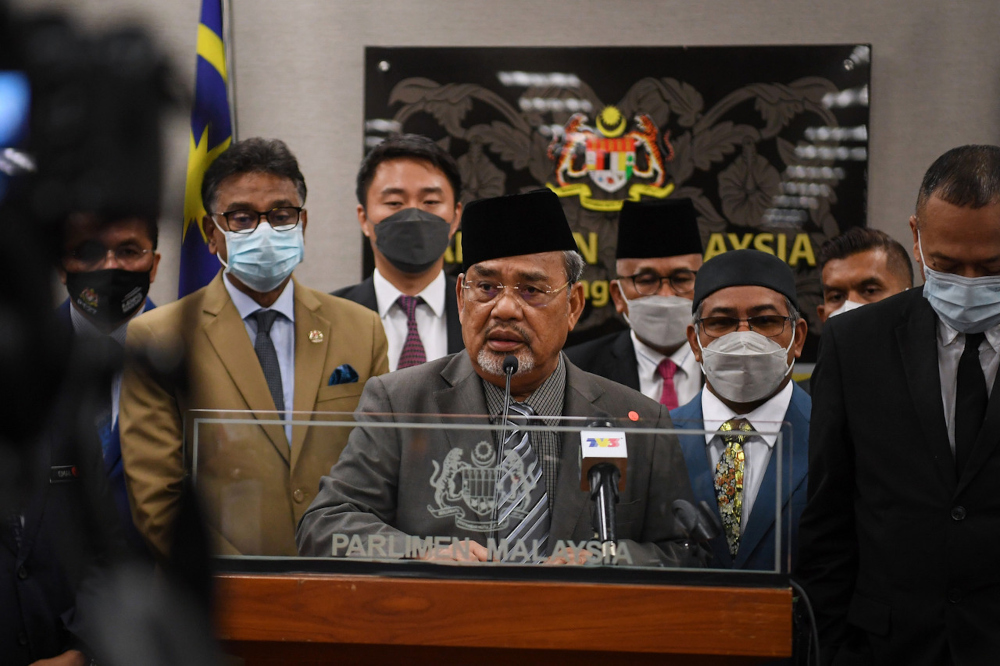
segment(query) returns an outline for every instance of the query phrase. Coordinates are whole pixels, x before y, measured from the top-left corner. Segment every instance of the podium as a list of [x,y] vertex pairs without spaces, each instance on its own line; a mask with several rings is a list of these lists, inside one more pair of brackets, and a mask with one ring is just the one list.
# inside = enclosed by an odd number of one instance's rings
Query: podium
[[244,658],[247,666],[398,663],[555,664],[602,658],[609,663],[650,664],[754,664],[792,655],[792,594],[789,588],[621,584],[536,581],[438,580],[335,574],[222,574],[217,577],[217,633],[228,653]]
[[[745,539],[770,554],[766,566],[750,571],[705,568],[709,555],[683,539],[674,501],[688,493],[673,467],[681,464],[677,435],[704,439],[705,430],[672,431],[620,418],[598,433],[583,419],[562,418],[563,424],[521,424],[520,431],[559,432],[562,446],[548,548],[503,534],[528,504],[532,486],[540,481],[518,456],[502,449],[503,428],[484,419],[415,415],[302,414],[285,422],[295,428],[312,428],[315,441],[331,447],[350,438],[349,448],[333,471],[328,490],[343,495],[317,510],[315,496],[320,480],[290,477],[275,456],[276,440],[287,447],[272,414],[194,414],[188,457],[218,554],[223,554],[216,590],[217,633],[227,653],[241,657],[248,666],[405,663],[478,664],[559,664],[597,658],[628,664],[751,664],[792,656],[792,596],[787,577],[789,557],[783,497],[792,465],[783,451],[781,429],[775,426],[774,472],[757,493],[762,511],[774,511],[768,530]],[[613,562],[600,561],[601,546],[593,532],[592,501],[580,484],[583,447],[624,446],[627,437],[629,467],[617,512],[618,551]],[[471,542],[489,550],[486,562],[454,562],[468,557]],[[324,516],[320,523],[302,515],[311,506]]]

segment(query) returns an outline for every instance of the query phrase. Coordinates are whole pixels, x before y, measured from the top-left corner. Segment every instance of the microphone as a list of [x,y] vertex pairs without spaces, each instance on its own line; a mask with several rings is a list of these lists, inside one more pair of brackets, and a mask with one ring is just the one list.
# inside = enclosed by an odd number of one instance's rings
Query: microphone
[[702,500],[696,508],[690,501],[679,499],[674,501],[672,505],[675,528],[683,534],[686,539],[707,546],[708,542],[718,536],[722,531],[721,522],[706,501]]
[[[502,432],[501,445],[507,438],[507,425],[508,421],[511,392],[511,378],[517,372],[519,365],[517,357],[513,355],[508,355],[503,359],[502,369],[505,376],[505,385],[504,406],[503,419],[504,427]],[[498,454],[498,465],[500,459]]]
[[594,521],[598,540],[602,542],[602,555],[605,563],[610,563],[616,555],[617,534],[616,529],[616,505],[625,487],[628,463],[625,431],[611,430],[612,424],[606,416],[588,423],[587,430],[581,431],[581,490],[590,491],[590,497],[595,503]]
[[493,525],[492,533],[495,540],[499,542],[499,527],[497,522],[500,500],[500,484],[504,451],[504,445],[508,437],[509,411],[511,400],[511,378],[517,372],[519,365],[517,357],[513,355],[506,355],[501,367],[505,376],[505,385],[502,428],[500,439],[497,446],[496,463],[494,470],[494,477],[493,508],[491,514]]

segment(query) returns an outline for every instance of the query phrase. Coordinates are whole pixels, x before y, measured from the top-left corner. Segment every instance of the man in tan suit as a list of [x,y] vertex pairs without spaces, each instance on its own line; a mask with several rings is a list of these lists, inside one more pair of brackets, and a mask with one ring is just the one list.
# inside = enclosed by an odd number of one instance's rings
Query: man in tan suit
[[[211,165],[204,177],[202,196],[208,214],[202,221],[211,249],[225,267],[206,287],[131,322],[126,345],[131,361],[125,370],[120,409],[122,451],[132,513],[140,532],[160,559],[169,555],[185,471],[193,471],[217,554],[296,555],[294,533],[299,519],[317,492],[319,479],[337,459],[346,442],[348,429],[289,425],[290,411],[352,412],[368,378],[387,372],[387,341],[377,314],[359,305],[301,286],[290,275],[302,257],[307,214],[302,208],[307,190],[295,159],[283,142],[251,138],[234,144]],[[271,425],[221,423],[194,426],[195,418],[221,415],[191,410],[253,410],[245,418],[275,422]]]

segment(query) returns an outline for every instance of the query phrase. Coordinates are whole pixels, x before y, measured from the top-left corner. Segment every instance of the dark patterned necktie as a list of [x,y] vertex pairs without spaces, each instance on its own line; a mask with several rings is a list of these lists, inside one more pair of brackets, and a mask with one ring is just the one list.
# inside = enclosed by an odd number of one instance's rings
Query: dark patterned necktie
[[257,330],[254,348],[260,363],[271,395],[277,411],[281,412],[285,410],[282,379],[276,350],[270,335],[270,331],[275,320],[279,313],[274,310],[259,310],[251,315],[257,321]]
[[417,306],[425,301],[419,296],[400,295],[396,302],[405,313],[407,318],[407,334],[396,369],[408,368],[426,362],[426,353],[419,334],[415,315]]
[[746,419],[732,419],[722,424],[720,432],[725,448],[717,464],[715,474],[715,488],[718,505],[731,556],[735,557],[739,547],[741,518],[743,505],[743,487],[745,462],[744,444],[750,434],[733,434],[733,432],[750,433],[754,430]]
[[511,403],[508,421],[513,430],[504,441],[499,462],[500,478],[498,485],[497,521],[499,538],[507,540],[511,550],[516,540],[522,540],[530,553],[536,540],[538,553],[545,553],[550,527],[550,515],[548,507],[548,497],[543,477],[543,470],[537,455],[531,444],[528,432],[520,432],[519,428],[527,424],[534,411],[529,405],[521,403]]
[[960,359],[957,372],[957,385],[955,415],[955,460],[957,475],[961,476],[983,424],[988,403],[988,393],[985,378],[980,361],[979,348],[985,337],[984,333],[965,334],[965,348]]

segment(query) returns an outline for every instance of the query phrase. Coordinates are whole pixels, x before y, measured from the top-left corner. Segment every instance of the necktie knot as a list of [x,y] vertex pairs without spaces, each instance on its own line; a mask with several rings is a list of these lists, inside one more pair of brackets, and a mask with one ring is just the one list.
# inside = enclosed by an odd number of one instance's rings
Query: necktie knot
[[985,332],[980,332],[978,333],[969,333],[965,335],[966,345],[965,349],[970,350],[970,353],[974,353],[978,354],[979,347],[986,338]]
[[423,297],[417,296],[399,295],[396,302],[405,313],[408,321],[414,321],[416,309],[420,304],[424,303]]
[[274,310],[263,309],[255,312],[251,315],[257,321],[257,330],[259,334],[269,335],[271,329],[279,313],[278,311]]
[[518,428],[528,425],[530,418],[534,416],[535,412],[531,406],[526,403],[522,403],[512,402],[509,409],[508,420],[511,424]]
[[754,430],[749,421],[743,418],[735,418],[727,421],[722,424],[719,429],[723,440],[727,443],[734,443],[742,445]]
[[669,358],[665,358],[658,364],[657,371],[661,378],[665,380],[672,380],[677,370],[677,366],[675,362]]

